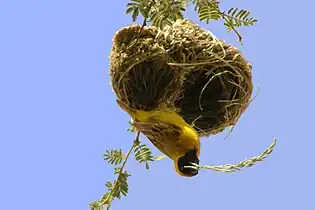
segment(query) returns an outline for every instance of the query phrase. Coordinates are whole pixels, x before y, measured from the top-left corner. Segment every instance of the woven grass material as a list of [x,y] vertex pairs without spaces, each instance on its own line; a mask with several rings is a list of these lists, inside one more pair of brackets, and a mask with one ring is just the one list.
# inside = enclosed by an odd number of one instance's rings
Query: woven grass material
[[110,74],[112,78],[111,82],[118,99],[127,104],[132,108],[149,111],[163,108],[175,109],[174,102],[178,96],[178,90],[180,90],[182,81],[179,79],[178,72],[176,71],[167,64],[167,57],[165,48],[155,40],[158,30],[154,27],[144,27],[139,37],[138,35],[141,27],[138,25],[133,25],[120,29],[114,37],[113,42],[114,44],[110,56]]
[[209,32],[187,20],[178,20],[172,25],[160,30],[154,27],[144,27],[139,37],[140,26],[134,25],[123,28],[117,32],[113,40],[113,46],[110,58],[110,74],[112,78],[112,85],[118,99],[126,103],[133,108],[146,110],[163,109],[171,109],[179,113],[187,123],[192,124],[200,136],[208,136],[222,131],[227,127],[234,125],[248,106],[253,89],[250,64],[246,61],[240,51],[216,38]]

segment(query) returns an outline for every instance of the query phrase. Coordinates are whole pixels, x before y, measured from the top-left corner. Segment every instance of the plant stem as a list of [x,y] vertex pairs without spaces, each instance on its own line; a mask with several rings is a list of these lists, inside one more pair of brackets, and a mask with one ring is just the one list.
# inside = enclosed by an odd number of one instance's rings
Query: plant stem
[[111,189],[111,190],[107,196],[106,199],[101,202],[100,203],[100,207],[108,203],[109,203],[110,200],[115,192],[115,191],[118,186],[119,181],[121,176],[123,173],[124,168],[129,157],[134,148],[139,142],[139,140],[140,132],[137,132],[137,135],[131,147],[127,153],[125,157],[121,167],[119,171],[119,173],[115,181],[114,185]]

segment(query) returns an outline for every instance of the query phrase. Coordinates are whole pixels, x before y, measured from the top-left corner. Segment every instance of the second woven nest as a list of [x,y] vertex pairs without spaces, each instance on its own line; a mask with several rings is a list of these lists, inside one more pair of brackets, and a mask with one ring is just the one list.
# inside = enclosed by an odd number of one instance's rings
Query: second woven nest
[[110,68],[111,82],[118,99],[122,101],[132,108],[149,111],[159,109],[171,109],[177,112],[187,123],[192,124],[200,136],[208,136],[223,131],[226,127],[234,125],[248,106],[253,89],[250,64],[246,61],[240,51],[216,38],[209,32],[187,20],[177,20],[172,26],[168,26],[161,30],[155,27],[144,27],[139,36],[140,26],[136,25],[128,26],[119,30],[114,37],[112,50],[110,56]]

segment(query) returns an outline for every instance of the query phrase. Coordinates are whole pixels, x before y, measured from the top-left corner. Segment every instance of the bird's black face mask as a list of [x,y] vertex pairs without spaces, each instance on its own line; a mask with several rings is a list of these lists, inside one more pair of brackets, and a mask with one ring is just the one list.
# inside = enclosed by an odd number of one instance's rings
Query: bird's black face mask
[[190,150],[183,156],[179,158],[177,164],[180,171],[182,173],[186,176],[190,177],[195,176],[198,174],[198,170],[192,168],[188,168],[184,166],[193,166],[192,163],[198,164],[199,166],[199,160],[197,156],[196,151],[197,150],[193,149],[191,150]]

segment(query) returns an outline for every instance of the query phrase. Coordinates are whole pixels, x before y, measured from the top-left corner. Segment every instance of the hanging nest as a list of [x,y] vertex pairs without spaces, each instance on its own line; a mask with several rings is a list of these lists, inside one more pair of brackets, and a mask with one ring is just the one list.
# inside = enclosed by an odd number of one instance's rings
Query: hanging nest
[[158,32],[158,30],[154,27],[144,27],[140,35],[139,34],[141,27],[138,25],[134,25],[123,28],[117,32],[113,40],[114,44],[110,56],[110,74],[112,78],[111,82],[118,99],[120,100],[132,108],[149,111],[158,109],[162,106],[175,110],[174,102],[178,97],[178,92],[181,88],[181,84],[183,80],[179,79],[178,71],[168,65],[168,60],[166,50],[161,44],[157,43],[155,38]]
[[124,102],[133,108],[145,110],[166,109],[171,109],[180,114],[187,123],[192,124],[200,136],[208,136],[222,131],[227,127],[235,124],[249,104],[253,88],[251,74],[251,67],[242,55],[240,51],[216,38],[209,32],[202,29],[188,20],[178,20],[172,26],[168,26],[160,30],[155,27],[144,27],[139,36],[140,26],[134,25],[123,28],[117,32],[113,40],[113,46],[110,58],[110,74],[112,78],[112,85],[118,99]]

